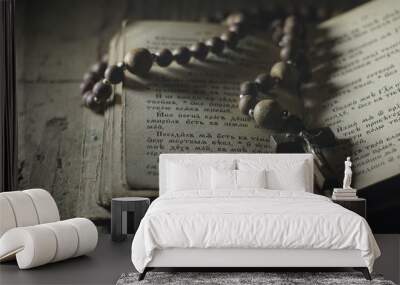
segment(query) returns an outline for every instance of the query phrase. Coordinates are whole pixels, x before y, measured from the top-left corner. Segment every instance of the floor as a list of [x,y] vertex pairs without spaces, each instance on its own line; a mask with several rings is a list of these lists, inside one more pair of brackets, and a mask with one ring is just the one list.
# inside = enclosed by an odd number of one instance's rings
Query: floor
[[[29,285],[44,284],[115,284],[122,273],[132,272],[135,270],[130,259],[130,248],[133,236],[122,242],[112,242],[109,234],[99,234],[99,242],[96,250],[87,256],[83,256],[76,258],[28,270],[19,270],[17,266],[16,262],[11,262],[0,264],[0,285],[16,285],[29,284]],[[351,268],[299,268],[295,269],[281,268],[269,268],[262,271],[274,272],[297,271],[309,271],[313,272],[322,271],[330,272],[343,271],[351,271]],[[228,268],[211,269],[209,268],[180,268],[179,271],[236,271],[236,269]],[[259,269],[253,268],[247,268],[248,271],[259,271]],[[175,270],[163,268],[162,270]]]
[[[112,242],[109,234],[100,234],[98,245],[95,251],[88,255],[28,270],[19,270],[17,266],[16,262],[11,262],[0,264],[0,285],[17,285],[28,284],[32,285],[43,284],[115,284],[122,273],[131,272],[135,270],[130,259],[130,249],[133,236],[122,242]],[[400,248],[400,239],[396,236],[377,235],[377,240],[382,252],[383,256],[377,260],[374,272],[384,275],[385,279],[391,280],[398,284],[400,271],[397,252]],[[321,269],[315,268],[313,269],[297,269],[308,271],[347,271],[350,269],[344,268]],[[275,268],[269,271],[288,271],[284,269],[279,270]],[[392,242],[383,242],[383,239],[391,239]],[[292,269],[290,271],[297,271]]]
[[122,273],[135,271],[130,259],[130,249],[132,237],[123,242],[112,242],[109,234],[101,234],[99,237],[99,242],[96,250],[87,256],[83,256],[68,260],[28,270],[19,270],[17,266],[16,262],[9,262],[0,265],[0,285],[30,284],[34,285],[39,284],[115,284]]

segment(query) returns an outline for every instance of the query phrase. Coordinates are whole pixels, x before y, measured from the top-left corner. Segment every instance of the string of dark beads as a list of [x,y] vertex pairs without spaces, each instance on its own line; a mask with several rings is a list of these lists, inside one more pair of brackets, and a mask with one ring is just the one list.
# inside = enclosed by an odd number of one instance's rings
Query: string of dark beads
[[89,72],[85,74],[81,86],[81,92],[83,96],[84,105],[97,112],[101,112],[111,103],[110,98],[112,94],[112,84],[118,84],[124,80],[124,71],[126,70],[135,75],[143,77],[148,74],[154,63],[161,67],[168,67],[174,60],[177,64],[185,66],[193,59],[201,61],[205,61],[210,54],[220,56],[226,48],[234,49],[238,43],[239,39],[245,35],[239,36],[239,32],[243,33],[240,21],[235,21],[230,25],[228,30],[219,37],[215,36],[204,42],[200,42],[196,43],[190,47],[181,47],[173,51],[166,48],[152,54],[148,49],[142,48],[136,48],[126,53],[122,62],[115,65],[108,66],[105,60],[94,65]]
[[304,128],[303,124],[298,116],[292,115],[279,104],[275,97],[278,92],[274,92],[275,89],[280,88],[284,89],[293,96],[299,96],[300,85],[310,79],[311,74],[306,53],[306,26],[299,16],[290,15],[283,21],[279,19],[272,22],[271,29],[272,41],[280,47],[280,61],[274,64],[271,68],[269,73],[262,73],[257,76],[254,81],[247,81],[242,83],[240,87],[239,110],[244,114],[254,118],[257,125],[263,127],[271,129],[290,129],[294,131]]
[[[229,28],[222,35],[213,37],[203,42],[196,43],[190,47],[181,47],[175,50],[163,49],[154,53],[144,48],[137,48],[130,51],[126,54],[122,62],[108,66],[106,57],[96,64],[84,75],[83,81],[80,87],[83,98],[84,105],[96,112],[102,112],[113,103],[112,99],[113,85],[121,83],[124,79],[125,70],[142,77],[148,74],[154,63],[161,67],[168,67],[174,61],[180,65],[187,65],[193,59],[205,62],[210,53],[220,57],[226,48],[235,49],[239,41],[255,29],[271,27],[273,31],[271,39],[282,47],[281,56],[284,62],[271,69],[271,74],[260,74],[253,83],[244,83],[239,107],[247,115],[257,101],[256,92],[261,91],[266,92],[275,85],[285,82],[288,73],[294,64],[302,60],[299,45],[297,17],[287,18],[283,25],[282,19],[286,13],[281,9],[277,8],[270,11],[260,9],[230,14],[220,14],[211,21],[224,21]],[[301,6],[301,10],[296,8],[295,13],[312,22],[326,19],[330,14],[325,7],[319,8],[308,6]],[[277,102],[263,103],[253,110],[257,115],[260,109],[265,113],[262,105],[269,106],[278,111]],[[256,120],[264,122],[266,118],[258,120],[258,115]],[[275,111],[276,117],[279,112]]]

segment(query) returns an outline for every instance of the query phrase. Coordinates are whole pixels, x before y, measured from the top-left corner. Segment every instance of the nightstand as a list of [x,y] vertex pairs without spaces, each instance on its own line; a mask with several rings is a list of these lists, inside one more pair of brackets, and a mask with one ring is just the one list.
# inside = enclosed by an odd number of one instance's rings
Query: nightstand
[[150,199],[141,197],[123,197],[119,198],[113,198],[111,202],[111,236],[113,241],[121,241],[125,240],[128,234],[135,234],[141,220],[144,216],[150,204]]
[[345,208],[350,210],[358,214],[364,218],[366,218],[367,214],[366,213],[366,199],[362,198],[357,198],[355,199],[347,199],[349,200],[341,199],[332,199],[333,202],[338,204],[344,207]]

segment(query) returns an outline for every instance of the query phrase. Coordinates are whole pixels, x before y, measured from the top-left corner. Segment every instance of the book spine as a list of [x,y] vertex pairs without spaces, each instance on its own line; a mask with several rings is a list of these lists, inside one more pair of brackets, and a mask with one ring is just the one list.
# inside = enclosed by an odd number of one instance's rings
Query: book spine
[[342,196],[356,196],[356,193],[333,193],[333,195]]
[[357,197],[347,197],[345,198],[331,198],[334,200],[349,201],[354,201],[354,200],[358,201],[359,198]]

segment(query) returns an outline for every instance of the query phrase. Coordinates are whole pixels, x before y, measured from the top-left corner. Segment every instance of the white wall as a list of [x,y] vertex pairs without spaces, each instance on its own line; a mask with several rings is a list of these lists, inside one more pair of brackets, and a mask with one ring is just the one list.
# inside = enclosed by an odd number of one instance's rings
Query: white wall
[[374,267],[374,273],[383,274],[386,279],[391,280],[397,284],[400,284],[400,234],[374,234],[375,237],[381,251],[381,257],[376,260]]

